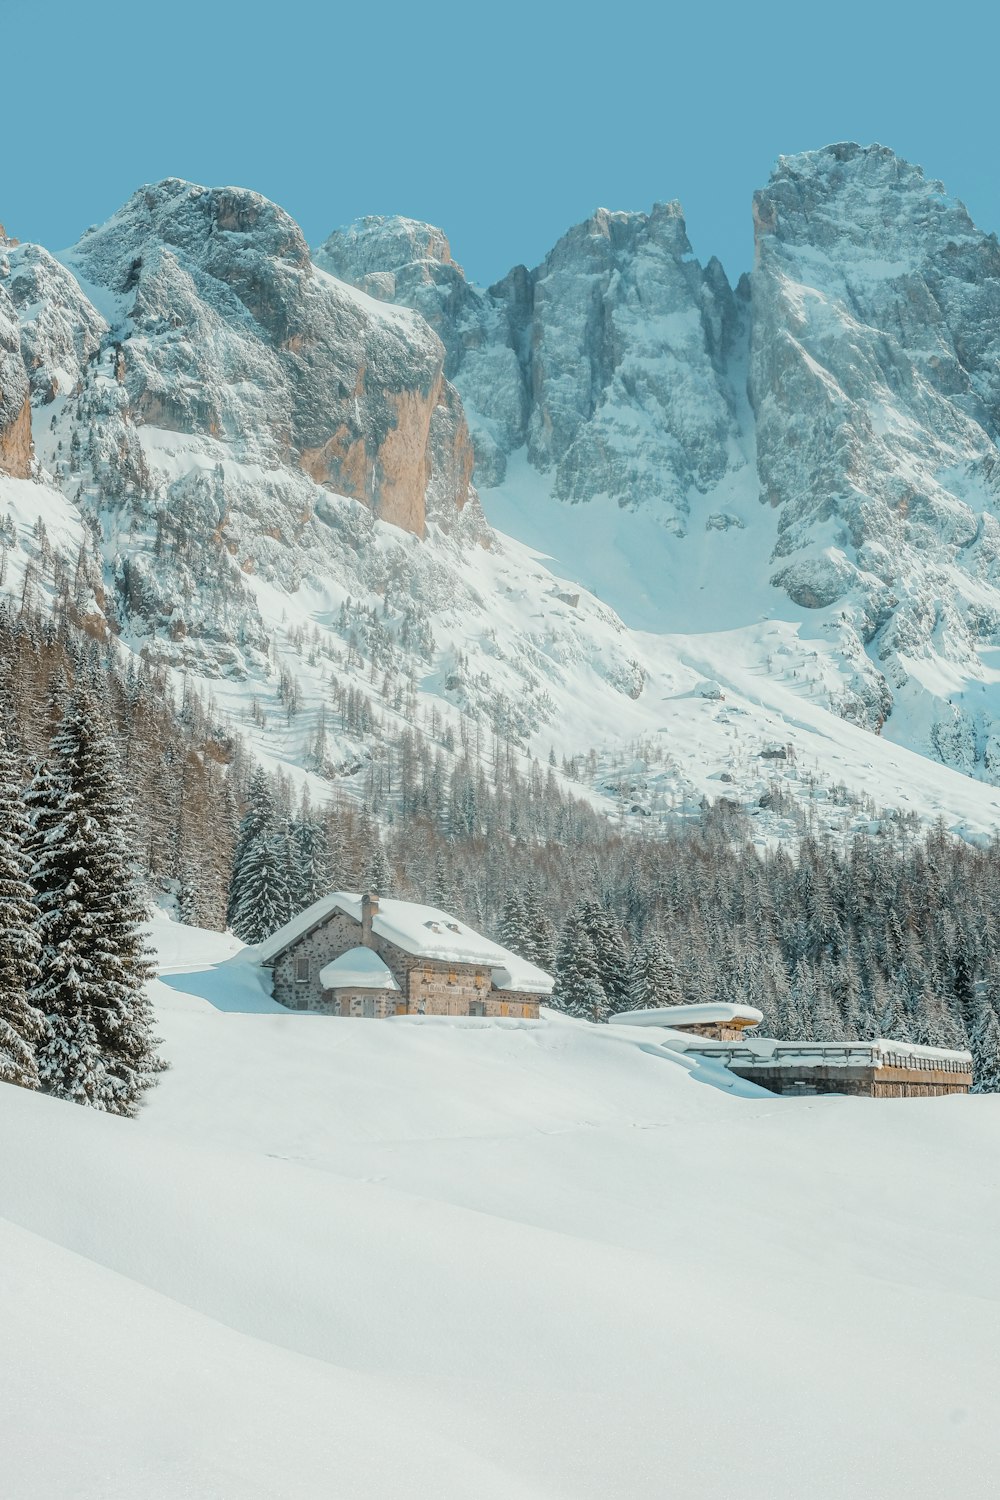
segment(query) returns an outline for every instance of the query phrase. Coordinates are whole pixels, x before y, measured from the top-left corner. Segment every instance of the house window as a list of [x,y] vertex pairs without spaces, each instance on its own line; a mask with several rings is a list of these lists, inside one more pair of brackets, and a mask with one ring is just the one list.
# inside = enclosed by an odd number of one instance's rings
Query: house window
[[296,957],[295,964],[295,983],[308,983],[310,976],[310,961],[308,957]]

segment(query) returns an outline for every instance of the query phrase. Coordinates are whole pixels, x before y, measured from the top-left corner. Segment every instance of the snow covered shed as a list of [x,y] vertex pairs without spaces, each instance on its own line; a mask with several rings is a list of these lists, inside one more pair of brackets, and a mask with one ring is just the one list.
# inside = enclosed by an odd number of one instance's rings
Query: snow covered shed
[[273,998],[290,1008],[344,1016],[384,1017],[397,1014],[537,1017],[540,1003],[550,995],[554,982],[548,974],[441,910],[418,903],[338,891],[314,903],[257,947],[257,961],[271,972]]
[[621,1013],[614,1017],[615,1023],[644,1026],[663,1026],[686,1033],[720,1041],[739,1041],[746,1030],[757,1027],[763,1019],[763,1013],[754,1007],[723,1002],[713,1002],[648,1008]]

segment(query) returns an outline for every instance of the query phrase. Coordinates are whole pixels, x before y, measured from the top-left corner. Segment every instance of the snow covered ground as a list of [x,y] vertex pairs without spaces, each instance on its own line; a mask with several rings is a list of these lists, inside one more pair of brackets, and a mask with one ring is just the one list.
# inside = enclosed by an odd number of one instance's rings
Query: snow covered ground
[[171,1066],[136,1122],[109,1118],[7,1087],[0,1089],[0,1400],[5,1494],[25,1500],[325,1498],[538,1500],[708,1500],[989,1494],[995,1467],[994,1406],[1000,1323],[994,1268],[1000,1209],[992,1178],[1000,1139],[1000,1098],[915,1101],[779,1100],[662,1048],[639,1028],[596,1028],[570,1021],[344,1020],[281,1012],[225,938],[157,922],[162,971],[154,991]]

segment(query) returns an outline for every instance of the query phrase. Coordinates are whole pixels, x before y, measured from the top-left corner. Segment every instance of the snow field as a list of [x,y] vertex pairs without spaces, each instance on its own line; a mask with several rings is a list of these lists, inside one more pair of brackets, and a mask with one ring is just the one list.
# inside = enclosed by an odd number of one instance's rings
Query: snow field
[[1000,1133],[1000,1106],[992,1096],[925,1101],[779,1100],[663,1049],[640,1030],[569,1022],[352,1021],[282,1012],[226,939],[156,922],[163,972],[153,989],[171,1066],[135,1122],[114,1119],[10,1088],[0,1090],[4,1159],[0,1182],[2,1400],[13,1440],[4,1444],[8,1491],[21,1497],[295,1497],[489,1497],[538,1500],[902,1496],[987,1492],[993,1467],[992,1398],[1000,1323],[993,1272],[1000,1212],[990,1181]]

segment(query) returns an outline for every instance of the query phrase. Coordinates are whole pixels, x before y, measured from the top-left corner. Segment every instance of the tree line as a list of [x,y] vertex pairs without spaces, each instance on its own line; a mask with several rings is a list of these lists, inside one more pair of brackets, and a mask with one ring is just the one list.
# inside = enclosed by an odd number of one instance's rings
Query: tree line
[[882,1035],[948,1046],[973,1046],[981,1086],[999,1085],[997,1008],[1000,997],[1000,844],[964,844],[939,827],[924,833],[912,818],[882,819],[878,832],[844,842],[803,832],[796,848],[757,849],[750,819],[730,801],[690,808],[648,834],[627,831],[573,792],[555,767],[478,745],[470,735],[448,745],[406,726],[373,759],[348,786],[314,805],[290,777],[259,768],[240,736],[199,695],[187,691],[175,702],[164,672],[87,629],[86,618],[66,606],[44,616],[22,601],[21,608],[0,608],[0,679],[6,687],[9,749],[22,792],[50,752],[51,700],[84,691],[118,764],[124,802],[130,803],[128,844],[147,890],[196,925],[231,928],[246,941],[256,941],[331,889],[370,889],[441,905],[557,975],[556,1003],[598,1022],[629,1006],[726,1000],[758,1006],[766,1031],[781,1038],[860,1039]]

